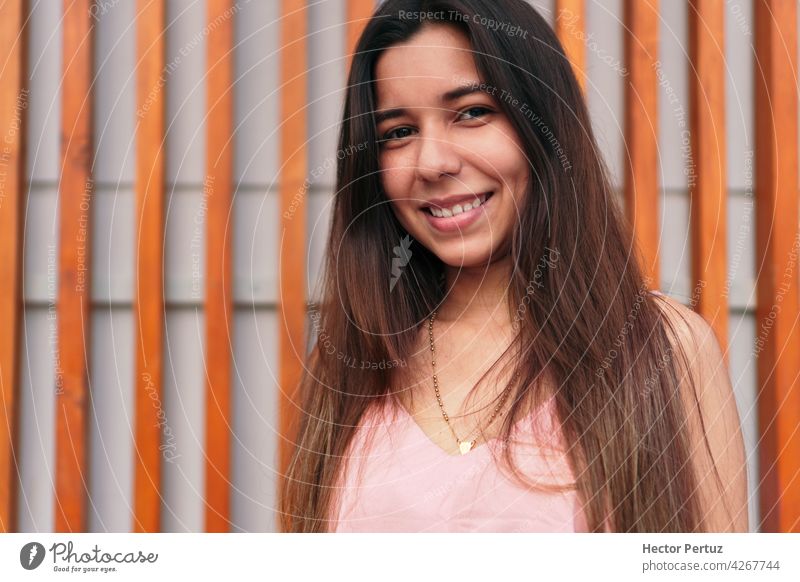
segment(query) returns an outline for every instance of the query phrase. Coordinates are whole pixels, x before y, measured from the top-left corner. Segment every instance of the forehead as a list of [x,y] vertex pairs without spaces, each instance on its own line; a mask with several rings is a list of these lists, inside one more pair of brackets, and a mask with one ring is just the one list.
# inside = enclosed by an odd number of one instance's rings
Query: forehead
[[424,27],[408,41],[393,45],[382,53],[376,62],[375,71],[376,99],[379,109],[406,106],[418,103],[438,101],[442,93],[455,87],[473,83],[479,79],[470,44],[465,34],[451,26],[436,25]]

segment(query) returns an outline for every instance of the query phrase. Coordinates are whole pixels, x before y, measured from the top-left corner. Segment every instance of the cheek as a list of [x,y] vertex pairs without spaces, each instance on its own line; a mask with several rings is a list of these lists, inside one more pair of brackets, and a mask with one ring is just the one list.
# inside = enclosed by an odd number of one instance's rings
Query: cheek
[[503,188],[519,202],[524,198],[530,174],[529,163],[523,154],[513,146],[509,149],[505,149],[506,155],[502,156],[494,155],[490,161],[495,176],[501,183]]
[[520,161],[525,159],[524,150],[523,146],[515,129],[507,119],[500,120],[493,126],[491,131],[485,132],[481,137],[481,151],[485,154],[487,159],[491,159],[500,168],[507,169],[518,165]]
[[525,170],[527,166],[527,161],[520,145],[515,141],[509,139],[507,135],[500,135],[488,147],[489,152],[486,156],[487,161],[491,164],[496,174],[510,183],[525,174]]
[[388,199],[392,202],[392,206],[399,211],[411,207],[415,207],[419,204],[413,198],[414,171],[413,167],[403,166],[400,162],[395,160],[390,156],[385,156],[381,158],[381,167],[386,169],[381,171],[381,183]]
[[390,169],[382,170],[381,175],[381,182],[384,192],[392,210],[398,220],[407,230],[410,227],[408,218],[413,206],[413,200],[411,200],[410,184],[407,171],[389,165]]

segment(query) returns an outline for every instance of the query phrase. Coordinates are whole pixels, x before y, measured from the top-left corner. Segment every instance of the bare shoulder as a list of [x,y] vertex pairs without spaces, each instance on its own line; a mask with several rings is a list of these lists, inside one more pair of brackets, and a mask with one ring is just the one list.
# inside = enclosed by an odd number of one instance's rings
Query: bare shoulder
[[696,340],[698,336],[702,336],[709,332],[713,333],[713,329],[705,319],[704,317],[679,301],[663,293],[654,294],[655,304],[659,306],[672,332],[676,333],[681,341],[690,343]]
[[[688,364],[693,374],[693,379],[698,383],[696,387],[709,397],[713,395],[712,387],[724,392],[729,389],[732,397],[733,392],[727,372],[727,367],[720,343],[713,328],[704,317],[679,301],[660,293],[653,301],[660,309],[667,332],[674,348],[679,348],[687,360],[686,364],[678,357],[678,365]],[[713,387],[703,381],[713,377],[717,380]]]
[[686,361],[678,355],[676,360],[681,380],[681,395],[685,405],[692,460],[697,473],[701,503],[704,508],[703,519],[709,531],[748,532],[747,476],[744,447],[738,410],[725,356],[714,329],[703,316],[676,300],[662,294],[655,297],[655,304],[660,306],[672,341],[685,357]]

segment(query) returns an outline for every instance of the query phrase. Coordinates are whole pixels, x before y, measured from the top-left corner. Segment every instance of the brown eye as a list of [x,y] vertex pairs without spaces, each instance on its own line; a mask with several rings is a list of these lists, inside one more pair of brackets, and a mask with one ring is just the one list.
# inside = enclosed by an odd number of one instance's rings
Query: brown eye
[[389,141],[396,139],[401,139],[409,135],[396,135],[395,136],[396,132],[400,132],[407,131],[411,133],[412,129],[407,127],[399,127],[401,128],[396,128],[384,134],[382,138],[378,141],[382,142]]
[[[461,112],[458,116],[462,116],[466,114],[470,114],[467,120],[471,119],[475,119],[482,116],[492,112],[491,110],[485,107],[479,106],[474,106],[466,109]],[[474,112],[478,112],[477,114],[473,114]]]

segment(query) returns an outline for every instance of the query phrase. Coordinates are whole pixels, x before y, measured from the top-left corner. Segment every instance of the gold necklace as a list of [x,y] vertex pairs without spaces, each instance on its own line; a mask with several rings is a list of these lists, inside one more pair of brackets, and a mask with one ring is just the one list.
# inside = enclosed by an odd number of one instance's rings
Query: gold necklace
[[[436,364],[435,351],[433,335],[433,322],[437,313],[435,309],[429,321],[429,337],[430,347],[432,354],[433,382],[436,396],[440,410],[447,425],[457,442],[459,446],[460,453],[463,455],[469,452],[474,446],[476,439],[461,441],[457,435],[449,421],[449,417],[444,409],[439,389],[435,366]],[[512,383],[509,383],[505,389],[488,422],[487,426],[491,425],[502,407],[511,387]]]

